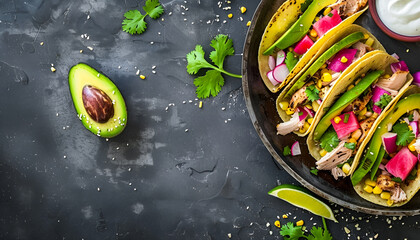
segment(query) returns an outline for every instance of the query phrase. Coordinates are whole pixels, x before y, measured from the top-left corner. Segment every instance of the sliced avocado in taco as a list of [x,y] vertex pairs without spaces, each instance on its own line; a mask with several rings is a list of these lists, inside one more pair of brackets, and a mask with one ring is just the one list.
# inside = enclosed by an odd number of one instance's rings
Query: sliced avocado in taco
[[[347,75],[358,63],[363,61],[378,52],[377,50],[384,50],[381,44],[365,29],[356,25],[351,25],[339,31],[343,38],[333,45],[314,61],[312,65],[307,69],[297,78],[292,81],[281,93],[277,99],[276,104],[277,110],[283,122],[277,125],[277,134],[284,135],[293,132],[300,136],[306,136],[313,128],[313,127],[320,118],[320,111],[324,106],[324,101],[333,90],[334,86],[342,81],[343,77]],[[371,43],[369,39],[374,39]]]
[[420,118],[420,88],[416,86],[411,86],[400,100],[387,112],[371,137],[366,149],[356,170],[351,177],[352,182],[356,191],[362,198],[379,205],[393,207],[400,206],[407,203],[416,193],[420,188],[420,165],[418,159],[420,148],[419,122]]
[[396,59],[384,52],[377,52],[368,58],[358,63],[332,90],[325,100],[320,113],[320,120],[315,120],[315,127],[308,137],[307,142],[310,154],[317,160],[316,165],[318,170],[326,170],[330,171],[334,178],[345,177],[351,175],[357,166],[364,148],[378,125],[383,116],[399,99],[411,83],[413,79],[406,68],[398,68],[395,66],[402,66],[404,62],[400,62]]
[[259,49],[258,57],[260,74],[265,84],[271,92],[276,92],[285,86],[309,64],[333,44],[337,41],[336,33],[342,28],[352,24],[367,8],[367,0],[289,0],[284,2],[272,17],[263,34]]

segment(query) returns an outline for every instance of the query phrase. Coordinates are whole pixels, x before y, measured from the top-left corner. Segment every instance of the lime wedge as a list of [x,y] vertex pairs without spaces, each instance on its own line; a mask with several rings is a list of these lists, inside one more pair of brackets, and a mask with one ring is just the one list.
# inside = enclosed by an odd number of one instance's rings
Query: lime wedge
[[281,199],[297,207],[307,210],[312,213],[331,220],[335,222],[338,222],[335,217],[330,207],[322,201],[315,197],[311,192],[304,188],[288,184],[283,184],[269,191],[268,194]]

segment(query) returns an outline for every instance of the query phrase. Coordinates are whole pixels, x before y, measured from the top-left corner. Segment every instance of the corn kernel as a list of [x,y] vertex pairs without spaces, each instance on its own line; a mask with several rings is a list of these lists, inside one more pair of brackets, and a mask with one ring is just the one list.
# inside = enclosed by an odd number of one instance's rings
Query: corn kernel
[[332,77],[330,73],[326,72],[327,73],[323,73],[322,78],[323,81],[326,82],[330,82],[332,79]]
[[317,81],[317,86],[319,89],[322,88],[322,80],[321,79]]
[[353,138],[350,138],[348,142],[351,143],[357,143],[357,140]]
[[317,32],[313,29],[311,30],[310,31],[310,36],[314,38],[316,38],[318,36]]
[[314,119],[315,118],[310,118],[306,121],[310,124],[312,124]]
[[277,219],[274,223],[275,226],[279,228],[281,227],[280,221],[278,220]]
[[304,134],[306,131],[304,127],[300,127],[302,128],[299,128],[299,133],[300,133]]
[[144,80],[146,77],[144,75],[140,75],[140,78]]
[[286,114],[288,115],[292,115],[295,111],[291,108],[287,108],[286,110]]
[[203,106],[203,102],[201,100],[199,103],[199,108],[201,109]]
[[390,196],[390,192],[382,192],[380,195],[381,198],[385,200],[386,200],[390,199],[391,195]]
[[414,139],[408,146],[409,150],[414,152],[415,150],[416,152],[416,149],[414,145],[416,141],[416,139]]
[[382,193],[383,190],[378,186],[375,186],[373,190],[373,194],[374,194],[378,195]]
[[321,69],[325,69],[327,66],[327,64],[323,64],[321,67]]
[[337,116],[335,117],[334,118],[334,122],[337,124],[339,124],[342,119],[338,116]]
[[248,21],[246,25],[247,26],[249,27],[251,25],[251,21]]
[[296,226],[301,226],[305,223],[303,222],[305,221],[301,220],[296,222]]
[[308,122],[305,122],[303,128],[304,126],[305,130],[309,129],[310,125]]
[[373,38],[370,38],[370,37],[366,40],[365,44],[369,46],[369,47],[373,47],[372,46],[374,42]]
[[322,149],[320,152],[320,156],[323,157],[328,153],[325,149]]
[[283,219],[287,219],[288,217],[288,215],[284,214],[282,216]]
[[369,178],[367,178],[364,183],[366,184],[364,185],[370,185],[368,186],[375,187],[376,186],[376,182],[372,180]]
[[390,206],[392,206],[394,202],[393,200],[389,199],[387,201],[387,205]]
[[354,85],[353,84],[349,86],[348,85],[347,91],[352,90],[350,89],[354,88]]
[[384,75],[384,78],[388,78],[392,77],[388,74]]
[[309,109],[313,109],[312,106],[313,105],[307,104],[304,106]]
[[312,106],[314,111],[317,112],[319,108],[320,104],[319,106],[318,102],[314,101],[313,103],[312,101]]
[[286,111],[288,107],[289,103],[284,101],[283,101],[279,103],[280,108],[284,111]]
[[364,191],[368,193],[372,193],[373,189],[372,186],[366,185],[365,185],[363,189],[364,189]]
[[344,56],[340,59],[341,63],[345,63],[349,60]]
[[372,117],[376,119],[378,117],[378,113],[374,112],[372,115]]
[[233,16],[233,14],[231,12],[229,15],[228,13],[228,18],[232,18]]
[[367,110],[366,106],[365,108],[364,108],[360,111],[358,115],[360,116],[364,116],[366,114]]
[[368,39],[370,37],[369,34],[365,33],[364,34],[364,39]]
[[323,14],[324,16],[329,14],[331,11],[332,10],[331,7],[327,7],[324,11]]
[[246,7],[243,6],[241,7],[240,8],[241,13],[245,13],[247,11]]
[[347,175],[350,173],[351,167],[349,163],[345,163],[342,167],[342,171]]
[[411,132],[413,130],[411,125],[408,126],[408,127]]
[[321,18],[317,17],[315,18],[315,22],[319,21],[320,19]]

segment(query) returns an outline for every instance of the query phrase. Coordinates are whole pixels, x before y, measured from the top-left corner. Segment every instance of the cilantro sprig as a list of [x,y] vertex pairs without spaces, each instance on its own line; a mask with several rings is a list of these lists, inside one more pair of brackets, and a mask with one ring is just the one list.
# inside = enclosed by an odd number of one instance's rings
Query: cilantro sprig
[[328,129],[326,133],[321,137],[320,142],[320,146],[328,152],[330,152],[337,147],[339,143],[339,139],[337,134],[332,128]]
[[316,85],[310,85],[308,86],[307,86],[305,90],[305,91],[306,96],[307,94],[308,100],[312,101],[312,102],[317,100],[320,99],[319,94],[319,90],[314,86]]
[[392,127],[393,132],[397,133],[397,139],[396,144],[399,146],[405,146],[415,139],[415,135],[414,135],[413,131],[410,130],[408,126],[405,122],[401,122],[396,124]]
[[127,32],[133,35],[136,34],[142,34],[146,30],[147,26],[147,22],[145,21],[145,17],[150,16],[153,20],[159,17],[163,14],[164,10],[162,6],[158,0],[147,0],[144,5],[143,10],[147,13],[144,15],[138,10],[131,10],[125,13],[124,16],[125,18],[122,23],[122,27],[123,31]]
[[197,88],[196,92],[198,98],[206,98],[211,95],[215,98],[221,90],[221,88],[224,84],[224,79],[221,73],[223,73],[229,76],[238,78],[242,78],[242,75],[233,74],[228,72],[223,69],[223,64],[226,57],[234,55],[233,41],[229,39],[227,35],[219,34],[211,41],[210,46],[216,49],[210,53],[209,57],[214,64],[209,63],[205,58],[205,53],[201,45],[196,45],[196,49],[187,54],[187,72],[192,75],[197,73],[200,69],[206,68],[209,69],[204,76],[201,76],[194,79],[194,84]]
[[323,227],[325,228],[319,227],[315,227],[314,225],[310,231],[310,235],[306,236],[304,231],[301,226],[294,226],[292,222],[289,222],[281,227],[280,233],[284,238],[286,240],[299,240],[300,238],[304,238],[310,240],[331,240],[333,239],[331,234],[330,233],[327,228],[326,223],[324,218],[322,218],[323,222]]
[[380,100],[379,101],[375,103],[375,105],[382,109],[383,109],[390,103],[392,99],[391,95],[389,95],[385,93],[386,94],[384,94],[380,96]]
[[289,146],[285,146],[283,150],[283,155],[286,156],[287,156],[291,155],[291,148]]

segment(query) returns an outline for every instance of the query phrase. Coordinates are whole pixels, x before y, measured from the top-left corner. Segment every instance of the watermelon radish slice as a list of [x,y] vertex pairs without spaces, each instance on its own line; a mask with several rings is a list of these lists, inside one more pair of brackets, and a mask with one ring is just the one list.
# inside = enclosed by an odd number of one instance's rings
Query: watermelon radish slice
[[382,139],[382,143],[386,152],[389,154],[393,153],[397,151],[397,147],[396,143],[397,139],[397,133],[387,132],[388,133],[384,133],[381,137]]
[[318,21],[313,24],[313,28],[317,33],[319,37],[323,36],[324,34],[334,27],[338,25],[342,21],[339,15],[337,10],[332,10],[329,14],[323,17]]
[[[331,59],[329,66],[328,64],[328,67],[329,69],[336,72],[341,72],[345,70],[346,68],[350,66],[357,52],[357,49],[344,49],[340,51]],[[341,61],[344,56],[347,60],[348,61],[344,62]]]
[[296,156],[301,155],[301,151],[300,146],[298,141],[297,141],[292,145],[291,152],[292,156]]
[[307,52],[307,50],[315,43],[307,36],[309,35],[305,35],[305,37],[298,42],[295,47],[294,52],[300,55],[302,55]]
[[374,86],[373,88],[372,95],[373,106],[372,109],[373,111],[379,114],[382,112],[382,109],[378,106],[375,105],[376,102],[380,101],[381,96],[385,94],[392,95],[389,92],[383,89],[378,86]]
[[273,70],[268,72],[267,73],[267,77],[274,86],[278,84],[280,83],[278,82],[274,79],[273,73]]
[[280,83],[284,81],[287,77],[289,75],[289,71],[286,65],[287,64],[281,64],[277,66],[276,66],[273,71],[273,76],[276,81]]
[[403,147],[385,166],[385,167],[390,174],[403,180],[403,182],[410,173],[415,166],[417,162],[417,157],[411,153],[409,149],[407,147]]
[[303,109],[304,108],[298,107],[299,113],[299,121],[301,121],[305,119],[306,119],[307,115],[308,117],[308,112]]
[[[337,135],[340,140],[346,139],[350,134],[360,128],[360,126],[356,117],[354,113],[353,112],[349,112],[340,115],[341,120],[339,123],[335,123],[334,118],[332,120],[331,118],[331,122],[335,131],[336,131]],[[348,117],[348,121],[345,124],[345,122]],[[348,116],[347,118],[346,116],[347,114]]]

